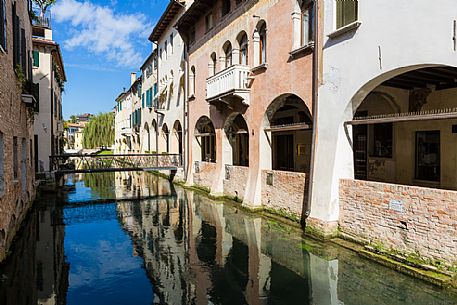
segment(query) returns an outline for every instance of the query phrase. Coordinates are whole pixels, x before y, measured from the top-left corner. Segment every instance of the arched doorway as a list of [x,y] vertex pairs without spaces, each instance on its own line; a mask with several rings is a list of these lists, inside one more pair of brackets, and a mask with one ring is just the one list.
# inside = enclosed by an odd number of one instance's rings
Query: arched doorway
[[151,124],[152,142],[151,148],[151,152],[156,153],[158,153],[159,150],[158,145],[158,130],[157,123],[155,119],[153,119]]
[[298,172],[309,172],[310,168],[312,136],[312,121],[310,112],[302,99],[295,95],[291,94],[284,94],[275,99],[270,105],[266,112],[265,131],[270,132],[271,158],[271,166],[273,170],[291,171]]
[[175,153],[182,154],[183,152],[183,137],[182,128],[181,124],[179,120],[176,120],[173,126],[173,130],[172,147],[172,152]]
[[211,162],[216,162],[216,138],[214,126],[211,120],[208,117],[204,116],[197,121],[195,129],[195,139],[197,144],[194,148],[195,155],[200,157],[200,161]]
[[224,129],[231,151],[231,165],[242,166],[249,166],[249,135],[247,123],[242,115],[238,113],[235,113],[228,117],[225,124]]

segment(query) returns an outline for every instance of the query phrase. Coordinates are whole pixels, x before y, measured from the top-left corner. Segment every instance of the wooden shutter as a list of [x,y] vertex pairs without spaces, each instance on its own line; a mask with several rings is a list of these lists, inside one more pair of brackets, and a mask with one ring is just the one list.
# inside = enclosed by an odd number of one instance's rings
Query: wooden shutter
[[40,55],[38,50],[33,50],[33,66],[35,67],[39,67],[40,65]]
[[5,0],[0,0],[0,25],[0,44],[5,52],[7,51],[6,44],[7,35],[6,30],[7,26],[6,21],[6,4]]

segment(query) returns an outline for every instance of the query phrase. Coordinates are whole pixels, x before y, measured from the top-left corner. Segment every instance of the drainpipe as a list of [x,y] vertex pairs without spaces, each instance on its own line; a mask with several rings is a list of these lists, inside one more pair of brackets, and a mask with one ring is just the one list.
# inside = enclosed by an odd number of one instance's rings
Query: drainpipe
[[305,207],[304,212],[302,216],[302,225],[305,225],[306,220],[309,216],[311,212],[311,205],[314,181],[315,157],[318,135],[318,100],[319,78],[319,57],[320,43],[319,36],[320,38],[319,29],[319,4],[320,0],[316,0],[314,7],[314,48],[313,53],[312,76],[312,106],[313,128],[312,147],[310,167],[310,174],[308,184],[308,197],[305,203]]
[[187,173],[188,157],[189,143],[186,139],[189,133],[187,124],[188,116],[186,120],[186,111],[188,103],[188,59],[187,44],[185,43],[183,48],[184,56],[184,86],[183,90],[184,92],[183,111],[183,115],[182,138],[182,153],[181,151],[182,164],[184,172],[184,180],[187,181],[188,171]]
[[[156,114],[156,128],[155,132],[156,144],[156,155],[157,153],[156,161],[156,165],[158,168],[158,158],[159,150],[158,146],[159,134],[158,136],[159,130],[159,124],[158,105],[158,100],[157,98],[157,103],[154,108],[155,108],[154,111]],[[158,44],[157,42],[153,42],[156,46],[156,50],[157,50],[156,54],[157,58],[157,64],[156,71],[157,69],[156,80],[157,88],[157,92],[158,94],[160,90],[159,87],[159,65],[160,67],[159,58],[160,60],[159,53]]]

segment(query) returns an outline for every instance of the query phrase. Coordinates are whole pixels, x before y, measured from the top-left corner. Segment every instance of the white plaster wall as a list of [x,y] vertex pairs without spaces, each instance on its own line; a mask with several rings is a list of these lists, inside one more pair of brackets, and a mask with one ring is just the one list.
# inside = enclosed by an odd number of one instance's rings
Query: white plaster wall
[[352,150],[343,129],[343,122],[353,117],[353,111],[368,93],[385,80],[412,69],[434,65],[444,65],[457,66],[457,53],[453,48],[453,21],[457,19],[457,2],[453,0],[442,0],[432,4],[425,0],[408,1],[402,0],[381,0],[359,1],[359,21],[363,23],[358,29],[335,38],[331,39],[326,36],[335,30],[335,0],[323,0],[323,27],[323,77],[319,92],[318,119],[314,170],[311,217],[327,222],[336,221],[339,215],[338,182],[340,178],[353,178]]
[[[62,106],[62,93],[54,77],[54,73],[52,67],[52,57],[51,53],[52,49],[48,47],[34,45],[34,49],[39,51],[39,67],[33,67],[33,82],[39,84],[39,112],[35,114],[34,123],[34,134],[38,136],[38,158],[40,163],[38,170],[39,172],[42,165],[44,171],[49,171],[49,156],[52,154],[51,149],[51,139],[53,135],[63,138],[63,127],[59,133],[58,130],[59,123],[62,124],[62,121],[59,117],[59,110]],[[54,107],[51,86],[56,96],[58,106],[57,113],[52,113],[52,107]]]
[[[169,24],[158,42],[157,50],[164,49],[165,40],[168,44],[168,49],[165,57],[165,50],[161,60],[158,54],[158,81],[159,85],[158,90],[159,94],[163,90],[165,83],[165,76],[167,80],[166,84],[168,88],[173,81],[173,95],[170,97],[170,90],[168,89],[167,103],[165,109],[158,110],[165,115],[163,116],[159,115],[159,123],[158,127],[159,133],[159,153],[166,151],[165,138],[162,132],[162,125],[166,124],[170,132],[170,146],[170,153],[178,153],[177,146],[172,144],[176,137],[173,131],[174,123],[179,120],[183,129],[184,127],[183,119],[185,94],[180,84],[180,79],[184,72],[184,42],[174,26],[185,10],[183,8]],[[171,51],[170,42],[170,35],[173,34],[173,52]],[[173,76],[170,75],[173,70]],[[188,2],[186,5],[189,6]]]

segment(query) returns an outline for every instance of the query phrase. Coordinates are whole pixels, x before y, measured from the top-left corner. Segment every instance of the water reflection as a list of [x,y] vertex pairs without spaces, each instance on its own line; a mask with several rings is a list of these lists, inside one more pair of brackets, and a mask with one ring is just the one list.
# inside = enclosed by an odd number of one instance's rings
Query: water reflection
[[337,305],[373,304],[456,305],[457,295],[449,290],[441,290],[358,257],[353,253],[336,246],[302,238],[300,230],[283,226],[273,221],[245,213],[233,206],[217,203],[199,194],[175,187],[167,181],[148,174],[118,173],[109,175],[75,176],[70,178],[65,192],[60,195],[49,195],[41,199],[30,215],[9,259],[1,268],[0,304],[251,304],[304,304]]

